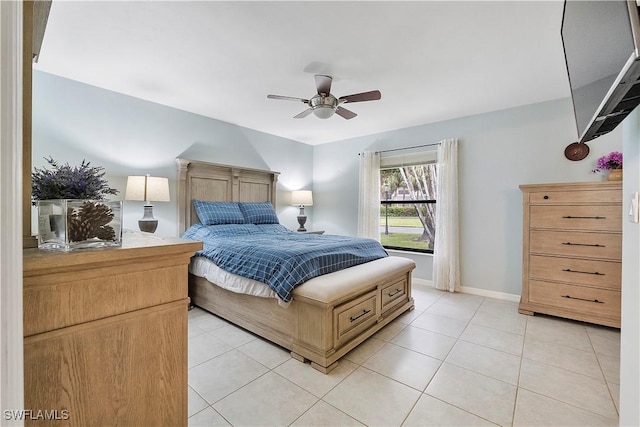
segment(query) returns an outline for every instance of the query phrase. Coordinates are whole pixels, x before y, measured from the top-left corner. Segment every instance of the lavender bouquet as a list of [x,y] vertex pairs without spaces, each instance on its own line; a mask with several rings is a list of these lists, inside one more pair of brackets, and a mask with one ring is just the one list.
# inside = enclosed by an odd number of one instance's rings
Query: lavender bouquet
[[593,171],[594,174],[603,170],[622,169],[623,163],[623,155],[619,152],[615,151],[601,157],[597,161],[596,167]]
[[52,158],[46,159],[52,170],[34,168],[32,175],[32,200],[68,199],[81,199],[104,200],[106,195],[116,195],[120,191],[109,187],[108,182],[103,178],[105,174],[104,168],[99,166],[91,166],[90,162],[83,160],[80,166],[71,167],[68,163],[61,165]]

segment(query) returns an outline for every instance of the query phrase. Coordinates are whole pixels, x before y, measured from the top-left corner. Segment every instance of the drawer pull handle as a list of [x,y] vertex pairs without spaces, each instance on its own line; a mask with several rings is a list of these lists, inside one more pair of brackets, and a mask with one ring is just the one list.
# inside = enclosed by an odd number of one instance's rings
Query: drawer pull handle
[[577,243],[567,242],[563,242],[562,245],[570,245],[579,246],[598,247],[602,247],[602,248],[606,247],[605,245],[597,244],[587,244]]
[[392,293],[388,293],[388,297],[392,297],[396,295],[401,292],[402,292],[402,289],[398,288],[393,292]]
[[605,274],[597,272],[592,272],[576,270],[567,269],[563,269],[562,271],[567,272],[577,273],[595,275],[602,276],[606,275]]
[[599,303],[601,304],[605,302],[601,301],[600,301],[596,299],[588,299],[576,297],[573,297],[569,295],[564,295],[561,297],[565,298],[578,300],[590,302]]
[[568,219],[606,219],[606,217],[596,216],[564,216],[561,218]]
[[371,312],[371,309],[367,310],[363,310],[363,312],[355,317],[353,316],[350,317],[350,322],[354,322],[354,321]]

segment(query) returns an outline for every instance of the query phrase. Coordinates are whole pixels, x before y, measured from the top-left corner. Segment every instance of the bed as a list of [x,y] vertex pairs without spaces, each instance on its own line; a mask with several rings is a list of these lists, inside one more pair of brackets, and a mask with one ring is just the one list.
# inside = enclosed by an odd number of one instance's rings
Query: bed
[[[289,302],[270,293],[241,294],[231,285],[222,283],[231,273],[218,269],[214,275],[202,274],[201,257],[195,257],[190,268],[189,281],[189,295],[193,304],[289,350],[294,358],[303,362],[309,362],[316,369],[326,374],[335,367],[341,357],[403,313],[414,308],[414,302],[411,296],[411,274],[416,265],[411,259],[387,256],[312,278],[292,289]],[[275,206],[278,172],[223,165],[177,158],[179,175],[178,190],[179,226],[181,234],[199,222],[193,201],[257,203],[269,202]],[[299,241],[301,236],[287,236]],[[259,282],[256,287],[267,287]],[[332,236],[315,236],[328,239]],[[220,280],[222,287],[215,282]]]

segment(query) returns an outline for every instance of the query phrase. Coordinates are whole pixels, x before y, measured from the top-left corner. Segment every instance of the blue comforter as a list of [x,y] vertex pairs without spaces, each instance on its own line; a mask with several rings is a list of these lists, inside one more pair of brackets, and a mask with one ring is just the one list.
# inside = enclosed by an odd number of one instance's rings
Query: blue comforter
[[226,271],[267,284],[285,303],[291,300],[294,287],[314,277],[318,276],[388,256],[383,247],[376,240],[332,235],[318,235],[293,232],[278,224],[236,224],[205,226],[197,223],[184,233],[182,237],[200,240],[204,243],[202,250],[197,252],[196,256],[205,256]]

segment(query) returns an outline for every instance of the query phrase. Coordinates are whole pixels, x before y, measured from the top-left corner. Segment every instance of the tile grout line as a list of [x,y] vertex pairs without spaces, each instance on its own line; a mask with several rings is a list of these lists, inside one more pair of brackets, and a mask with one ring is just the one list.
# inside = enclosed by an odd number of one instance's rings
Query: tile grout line
[[514,402],[512,418],[512,427],[516,419],[517,408],[518,404],[518,400],[521,388],[520,382],[522,373],[522,368],[524,357],[525,352],[526,340],[526,336],[529,324],[529,319],[528,316],[525,320],[525,325],[521,351],[520,358],[520,362],[518,371],[518,375],[516,385],[516,392]]
[[590,334],[588,328],[585,327],[586,333],[594,353],[603,378],[610,398],[616,412],[619,418],[619,409],[614,398],[609,381],[608,381],[601,363],[599,355],[595,347]]
[[454,404],[441,399],[425,392],[422,394],[425,395],[437,400],[445,404],[453,407],[468,414],[486,421],[494,425],[499,425],[495,422],[491,420],[479,415],[469,411],[469,410],[462,408]]

